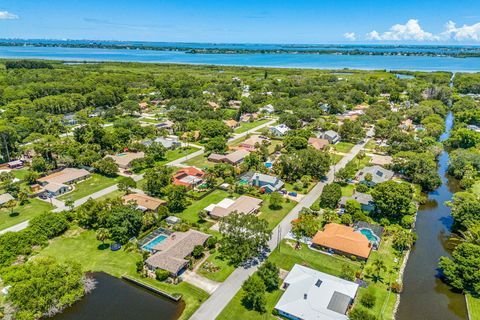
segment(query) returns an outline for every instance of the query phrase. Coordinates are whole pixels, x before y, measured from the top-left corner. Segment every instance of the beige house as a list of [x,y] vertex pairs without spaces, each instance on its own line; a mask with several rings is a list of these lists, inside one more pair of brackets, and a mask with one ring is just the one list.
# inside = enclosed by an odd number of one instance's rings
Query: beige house
[[263,136],[257,135],[253,135],[247,139],[240,144],[239,147],[242,148],[243,148],[249,151],[253,151],[257,148],[256,147],[257,144],[262,145],[263,143],[270,144],[270,142],[269,138]]
[[119,168],[126,169],[130,167],[133,160],[138,159],[144,158],[145,155],[144,152],[125,152],[115,155],[110,155],[106,156],[112,158]]
[[72,168],[66,168],[60,171],[59,171],[38,179],[37,180],[47,192],[54,196],[62,194],[70,190],[71,189],[70,185],[86,179],[91,176],[90,172],[84,169]]
[[224,155],[213,153],[209,155],[208,159],[209,161],[218,163],[222,162],[227,163],[234,165],[237,165],[241,163],[247,155],[251,154],[250,153],[249,151],[243,149],[239,149],[229,154]]
[[205,209],[211,217],[215,219],[219,219],[229,215],[234,212],[245,214],[254,213],[258,212],[263,201],[260,199],[242,195],[235,200],[226,198],[216,204],[212,204],[206,207]]
[[122,197],[122,199],[126,205],[127,203],[133,202],[137,205],[137,209],[139,209],[143,211],[152,211],[156,212],[160,206],[165,204],[167,202],[166,201],[152,197],[149,196],[144,194],[132,193],[133,194],[128,194]]

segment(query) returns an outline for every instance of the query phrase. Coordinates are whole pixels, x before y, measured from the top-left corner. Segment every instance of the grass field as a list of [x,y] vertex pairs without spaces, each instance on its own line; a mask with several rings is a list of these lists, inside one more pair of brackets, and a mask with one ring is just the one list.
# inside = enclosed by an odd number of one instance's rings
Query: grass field
[[267,221],[269,230],[272,230],[298,203],[293,201],[287,202],[282,202],[282,208],[278,210],[273,210],[269,208],[269,197],[266,197],[260,209],[260,213],[258,217]]
[[356,144],[345,142],[338,142],[338,143],[333,145],[333,148],[338,152],[344,153],[348,153],[353,147]]
[[77,200],[115,184],[119,181],[120,176],[113,178],[108,177],[98,174],[93,173],[91,177],[84,181],[78,182],[80,183],[75,184],[75,188],[73,191],[58,197],[59,200]]
[[339,276],[343,265],[349,265],[355,269],[360,269],[360,263],[352,261],[346,258],[337,256],[332,256],[319,252],[310,249],[304,244],[301,245],[301,249],[297,250],[292,247],[289,243],[294,243],[294,241],[286,240],[281,242],[280,246],[273,251],[269,258],[269,260],[275,263],[280,269],[289,270],[296,264],[300,264],[332,275]]
[[180,319],[188,319],[193,312],[208,298],[208,294],[202,290],[183,282],[178,285],[163,283],[153,279],[145,278],[140,277],[136,272],[135,262],[143,258],[140,253],[134,252],[125,252],[123,249],[118,251],[112,251],[108,248],[103,250],[98,249],[100,242],[96,240],[94,231],[87,231],[77,228],[68,231],[66,234],[53,240],[50,245],[41,251],[37,256],[52,256],[65,261],[75,261],[81,264],[84,271],[92,271],[105,272],[114,276],[128,275],[161,290],[165,291],[171,294],[181,293],[186,305],[185,309]]
[[15,169],[11,171],[11,172],[15,178],[22,180],[24,179],[28,172],[28,169],[24,168],[20,169]]
[[197,156],[190,159],[184,162],[184,164],[191,166],[194,166],[201,169],[206,168],[212,167],[215,163],[208,161],[206,155],[202,154],[202,155]]
[[335,164],[339,163],[344,156],[339,154],[331,154],[331,156],[333,164]]
[[199,148],[193,147],[185,147],[183,148],[179,148],[172,150],[168,150],[165,155],[165,159],[161,161],[160,161],[156,163],[161,165],[178,159],[186,156],[199,150]]
[[467,293],[466,298],[468,306],[469,314],[469,320],[480,320],[480,298],[476,298],[468,294]]
[[221,190],[216,190],[211,193],[202,199],[197,201],[193,201],[193,203],[182,212],[175,215],[185,221],[192,223],[201,223],[198,215],[199,212],[209,205],[214,203],[218,203],[229,195],[228,192]]
[[270,121],[270,119],[262,119],[264,120],[260,120],[251,122],[241,122],[240,127],[237,128],[233,131],[236,133],[242,133],[246,131],[250,130],[254,128]]
[[22,206],[18,206],[13,209],[14,215],[11,216],[11,209],[7,208],[0,209],[0,230],[7,228],[27,220],[31,219],[36,216],[44,212],[49,211],[53,208],[52,207],[49,202],[45,202],[37,199],[30,199],[28,204],[27,203]]
[[[227,260],[222,260],[218,251],[217,250],[214,254],[210,255],[204,263],[200,267],[197,272],[198,273],[206,278],[210,279],[214,281],[221,282],[225,281],[228,277],[236,268],[230,265],[229,265]],[[213,273],[201,268],[205,265],[209,265],[214,266],[219,269]]]

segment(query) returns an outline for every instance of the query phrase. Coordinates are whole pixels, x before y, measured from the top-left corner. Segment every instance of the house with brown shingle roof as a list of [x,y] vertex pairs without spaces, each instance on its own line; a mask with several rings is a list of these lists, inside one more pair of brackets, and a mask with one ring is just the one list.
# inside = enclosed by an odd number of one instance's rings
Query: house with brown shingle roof
[[241,163],[248,154],[249,156],[250,152],[248,151],[243,149],[239,149],[229,154],[224,155],[213,153],[209,155],[208,160],[212,162],[220,163],[221,162],[228,163],[233,165],[237,165]]
[[270,139],[264,136],[257,135],[253,135],[247,139],[240,144],[239,147],[245,149],[249,151],[253,151],[257,148],[255,147],[258,143],[258,145],[262,145],[263,143],[268,144],[270,144]]
[[326,139],[324,139],[311,137],[308,140],[308,144],[317,150],[321,150],[326,147],[329,143],[330,142]]
[[62,194],[70,190],[71,189],[70,185],[86,179],[91,176],[90,172],[84,169],[72,168],[65,168],[65,169],[37,179],[37,180],[47,192],[54,196]]
[[131,203],[132,202],[136,204],[138,209],[145,211],[149,210],[150,211],[156,212],[160,206],[165,204],[167,202],[166,201],[152,197],[148,196],[148,195],[136,193],[131,193],[133,194],[128,194],[123,196],[122,199],[123,200],[125,204]]
[[175,232],[158,244],[153,247],[153,254],[145,261],[145,265],[152,271],[158,269],[162,269],[168,271],[174,276],[178,276],[181,272],[185,270],[189,262],[186,258],[191,255],[195,246],[199,245],[203,246],[210,235],[191,229],[186,232]]
[[223,121],[225,125],[227,125],[230,129],[234,129],[238,127],[239,125],[239,123],[235,120],[231,119],[229,120],[225,120]]
[[260,208],[260,206],[263,200],[243,195],[235,200],[229,199],[228,198],[224,199],[217,204],[213,204],[206,207],[205,209],[211,217],[215,219],[219,219],[229,215],[234,212],[245,214],[256,213]]
[[352,255],[364,260],[368,259],[370,253],[372,249],[372,244],[365,235],[359,232],[355,231],[355,229],[350,227],[335,223],[330,223],[325,226],[323,231],[318,231],[312,239],[312,246],[326,250],[330,250],[338,254],[352,256]]
[[144,152],[125,152],[114,155],[110,155],[106,156],[112,158],[119,168],[126,169],[130,167],[133,160],[144,158],[145,155]]

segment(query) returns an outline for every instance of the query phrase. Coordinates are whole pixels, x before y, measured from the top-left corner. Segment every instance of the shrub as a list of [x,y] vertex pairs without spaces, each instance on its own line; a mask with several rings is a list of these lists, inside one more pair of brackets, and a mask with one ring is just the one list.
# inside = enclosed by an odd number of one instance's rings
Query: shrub
[[162,269],[156,269],[155,272],[156,279],[159,281],[164,281],[169,278],[170,274],[170,272]]
[[206,247],[210,249],[215,248],[217,241],[216,237],[212,236],[213,237],[209,237],[206,242]]
[[345,225],[351,225],[353,223],[353,219],[351,215],[346,213],[342,215],[341,216],[341,223]]
[[341,270],[340,277],[346,280],[352,281],[355,280],[355,273],[353,269],[350,265],[344,264],[343,263]]
[[392,291],[392,292],[397,293],[401,293],[403,288],[402,284],[397,282],[392,282],[394,283],[391,283],[390,287]]
[[360,301],[360,303],[364,306],[368,308],[372,308],[375,305],[376,299],[375,293],[371,290],[367,290],[361,298]]
[[356,187],[356,191],[363,193],[365,193],[369,191],[369,187],[367,185],[363,184],[358,184]]
[[402,227],[409,229],[413,227],[414,221],[414,216],[411,215],[407,215],[402,217],[401,222]]
[[196,245],[193,250],[192,252],[192,256],[196,259],[197,259],[203,256],[203,252],[204,248],[202,245]]
[[360,307],[356,307],[352,309],[349,314],[349,318],[352,320],[375,320],[378,318],[368,310],[364,308]]
[[144,264],[143,260],[138,260],[136,263],[136,270],[137,272],[141,272],[143,269]]
[[311,210],[316,211],[320,211],[320,207],[318,202],[314,202],[310,208]]

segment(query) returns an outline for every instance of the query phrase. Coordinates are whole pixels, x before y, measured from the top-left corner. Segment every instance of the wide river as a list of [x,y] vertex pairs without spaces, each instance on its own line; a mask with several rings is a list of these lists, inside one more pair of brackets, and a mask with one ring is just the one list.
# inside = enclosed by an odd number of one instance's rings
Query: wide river
[[[451,234],[450,229],[453,222],[449,207],[445,205],[445,201],[451,200],[453,192],[460,191],[456,180],[446,174],[449,158],[448,152],[444,151],[440,156],[438,171],[442,180],[442,186],[428,194],[428,201],[419,207],[415,229],[418,239],[411,253],[405,270],[403,282],[404,290],[400,297],[400,304],[396,319],[405,320],[422,319],[449,320],[467,319],[467,313],[465,299],[462,294],[454,293],[439,277],[437,267],[440,256],[448,256],[452,248],[449,239]],[[453,122],[453,117],[450,112],[446,119],[446,130],[439,140],[444,141],[449,137]]]
[[132,50],[124,49],[94,49],[82,48],[38,47],[27,46],[21,47],[7,47],[0,47],[0,58],[31,58],[76,61],[118,61],[160,63],[205,64],[233,66],[248,66],[298,68],[337,69],[350,68],[348,69],[404,70],[429,71],[444,71],[475,72],[480,71],[480,58],[463,58],[416,56],[371,56],[367,55],[305,54],[191,54],[183,52],[171,51]]

